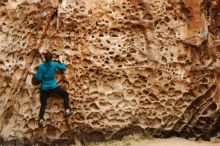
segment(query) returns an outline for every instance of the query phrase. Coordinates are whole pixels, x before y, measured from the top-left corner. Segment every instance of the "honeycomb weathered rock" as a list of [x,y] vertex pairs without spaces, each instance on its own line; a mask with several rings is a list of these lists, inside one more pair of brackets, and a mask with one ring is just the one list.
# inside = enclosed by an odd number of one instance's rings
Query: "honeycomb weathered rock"
[[[56,142],[68,139],[69,143],[77,137],[83,141],[90,140],[102,140],[110,138],[116,138],[126,134],[147,129],[154,129],[154,134],[160,136],[174,134],[182,136],[209,137],[218,129],[219,119],[220,92],[219,57],[220,35],[220,16],[218,11],[220,6],[220,0],[120,0],[42,0],[1,0],[0,5],[0,113],[0,136],[5,140],[19,139],[25,142],[30,141]],[[68,119],[63,118],[63,110],[62,99],[55,97],[49,99],[45,117],[47,124],[45,128],[39,128],[37,124],[39,107],[39,87],[31,84],[32,76],[29,72],[42,62],[42,55],[36,54],[36,50],[44,53],[49,48],[53,48],[52,53],[60,55],[68,66],[65,75],[58,74],[57,78],[60,84],[69,91],[71,107],[77,111],[76,115]]]

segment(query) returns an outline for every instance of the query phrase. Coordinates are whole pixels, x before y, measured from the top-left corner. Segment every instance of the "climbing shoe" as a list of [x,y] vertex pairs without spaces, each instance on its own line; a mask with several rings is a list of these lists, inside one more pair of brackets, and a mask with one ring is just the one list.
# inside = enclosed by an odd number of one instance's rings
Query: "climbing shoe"
[[65,116],[67,117],[73,115],[74,113],[75,112],[68,109],[65,111]]
[[44,119],[40,119],[39,121],[39,125],[40,127],[44,127],[45,124],[45,120]]

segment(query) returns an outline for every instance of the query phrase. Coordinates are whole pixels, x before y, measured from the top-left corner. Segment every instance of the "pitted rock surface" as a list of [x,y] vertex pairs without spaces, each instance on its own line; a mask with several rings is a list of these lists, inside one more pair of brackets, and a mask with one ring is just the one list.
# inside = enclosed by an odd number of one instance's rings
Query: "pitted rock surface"
[[[209,138],[215,134],[219,127],[220,84],[219,69],[220,65],[219,58],[220,38],[219,34],[220,17],[219,12],[220,0],[120,0],[6,0],[1,0],[0,5],[0,130],[0,136],[7,141],[18,139],[24,141],[40,141],[46,143],[62,141],[68,139],[70,143],[77,139],[83,141],[102,140],[119,137],[137,131],[142,131],[146,129],[151,129],[155,135],[162,136],[175,134],[186,137],[192,136]],[[45,116],[46,122],[46,128],[39,128],[37,122],[40,105],[39,100],[39,87],[31,84],[32,75],[30,71],[35,69],[43,60],[42,54],[48,50],[59,56],[69,66],[65,74],[58,73],[57,78],[60,85],[70,92],[70,106],[76,111],[75,115],[69,118],[64,118],[63,100],[55,95],[49,98]]]

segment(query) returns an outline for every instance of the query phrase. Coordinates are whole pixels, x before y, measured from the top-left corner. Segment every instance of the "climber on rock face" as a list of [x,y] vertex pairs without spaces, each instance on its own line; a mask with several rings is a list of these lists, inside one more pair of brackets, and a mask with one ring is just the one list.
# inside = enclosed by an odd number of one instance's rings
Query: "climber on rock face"
[[41,82],[40,101],[41,105],[39,113],[39,126],[43,127],[44,123],[44,115],[47,103],[47,99],[50,95],[52,92],[56,93],[62,97],[63,97],[64,100],[65,116],[68,116],[73,115],[73,111],[71,111],[69,104],[69,95],[67,91],[60,87],[55,79],[55,75],[57,70],[65,71],[67,67],[66,66],[64,63],[60,63],[55,61],[52,61],[52,54],[49,52],[48,52],[44,54],[45,62],[39,65],[38,68],[38,72],[34,74],[34,78],[37,80],[41,81]]

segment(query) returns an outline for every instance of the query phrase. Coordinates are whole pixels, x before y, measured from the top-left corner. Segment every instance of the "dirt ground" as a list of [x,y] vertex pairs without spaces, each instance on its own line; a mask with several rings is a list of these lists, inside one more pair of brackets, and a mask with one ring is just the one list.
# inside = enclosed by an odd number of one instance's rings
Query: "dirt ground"
[[173,138],[164,139],[152,138],[144,138],[140,136],[128,136],[119,141],[110,141],[98,143],[92,143],[88,146],[220,146],[220,140],[219,142],[215,141],[216,142],[198,141],[188,140],[186,139],[173,137]]

